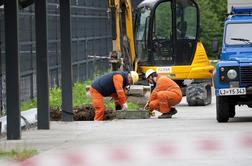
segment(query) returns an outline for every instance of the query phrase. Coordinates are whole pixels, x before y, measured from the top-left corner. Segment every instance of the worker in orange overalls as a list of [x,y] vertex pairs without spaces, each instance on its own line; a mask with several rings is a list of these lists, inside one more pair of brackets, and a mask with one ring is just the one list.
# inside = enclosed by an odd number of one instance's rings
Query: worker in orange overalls
[[182,98],[182,93],[179,86],[172,80],[166,76],[162,76],[157,74],[153,69],[149,69],[148,71],[147,69],[145,76],[147,80],[149,83],[154,85],[155,87],[152,92],[146,105],[145,108],[151,111],[156,110],[160,111],[163,114],[158,117],[158,118],[162,119],[163,118],[171,118],[172,116],[173,115],[177,113],[177,110],[173,107],[178,104],[179,104]]
[[115,71],[104,75],[94,81],[91,86],[90,91],[91,96],[92,100],[92,104],[95,109],[95,116],[94,120],[97,121],[102,121],[104,117],[105,108],[104,103],[104,97],[106,97],[111,96],[114,100],[116,108],[116,110],[127,110],[128,106],[126,102],[126,97],[125,92],[126,86],[131,85],[137,82],[139,78],[138,73],[134,71],[128,72],[119,71]]

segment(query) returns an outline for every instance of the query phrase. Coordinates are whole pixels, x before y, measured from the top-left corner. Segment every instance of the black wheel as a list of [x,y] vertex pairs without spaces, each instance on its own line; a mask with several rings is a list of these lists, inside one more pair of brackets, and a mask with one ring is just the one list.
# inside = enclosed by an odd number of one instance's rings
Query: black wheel
[[228,97],[224,96],[217,96],[216,99],[216,109],[217,121],[220,122],[227,122],[229,119],[229,108]]
[[236,113],[235,110],[235,105],[231,104],[229,106],[229,118],[234,118]]
[[202,84],[196,84],[196,83],[188,86],[186,90],[186,96],[187,102],[189,106],[205,106],[211,104],[212,96],[211,90],[211,86],[210,85]]

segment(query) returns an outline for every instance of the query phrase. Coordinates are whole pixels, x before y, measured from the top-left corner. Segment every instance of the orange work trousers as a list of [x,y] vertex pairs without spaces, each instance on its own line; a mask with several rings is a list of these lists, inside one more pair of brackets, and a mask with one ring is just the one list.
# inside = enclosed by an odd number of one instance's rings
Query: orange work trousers
[[[90,93],[92,101],[92,104],[95,109],[95,116],[94,120],[96,121],[100,121],[104,120],[105,107],[104,104],[104,96],[101,95],[103,94],[100,94],[97,90],[92,87],[90,89]],[[111,96],[114,100],[114,102],[116,107],[119,106],[121,107],[121,104],[119,102],[118,97],[116,93],[112,94]]]
[[177,93],[176,91],[160,91],[158,92],[157,93],[157,98],[151,101],[150,100],[149,106],[151,110],[158,110],[162,113],[165,113],[170,112],[171,107],[176,105],[179,104],[182,98],[182,97],[181,93]]
[[102,121],[104,117],[105,108],[104,103],[104,98],[97,90],[92,87],[90,89],[90,93],[92,101],[92,104],[95,109],[95,116],[94,120],[97,121]]

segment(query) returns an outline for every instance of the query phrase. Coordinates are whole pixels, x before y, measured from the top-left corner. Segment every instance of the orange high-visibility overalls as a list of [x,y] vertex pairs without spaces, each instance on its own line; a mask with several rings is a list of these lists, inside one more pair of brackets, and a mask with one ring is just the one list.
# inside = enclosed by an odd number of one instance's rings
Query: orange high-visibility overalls
[[171,107],[176,105],[179,104],[182,98],[182,93],[179,86],[172,80],[166,76],[162,76],[158,75],[157,79],[156,86],[152,92],[149,99],[149,106],[151,110],[157,110],[161,112],[161,113],[165,113],[170,112]]

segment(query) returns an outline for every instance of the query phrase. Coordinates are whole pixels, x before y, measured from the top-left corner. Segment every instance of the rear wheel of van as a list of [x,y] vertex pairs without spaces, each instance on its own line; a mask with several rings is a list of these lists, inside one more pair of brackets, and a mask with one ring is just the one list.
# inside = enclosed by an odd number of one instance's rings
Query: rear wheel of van
[[229,108],[228,97],[224,96],[217,96],[216,99],[216,109],[217,121],[220,122],[227,122],[229,119]]

